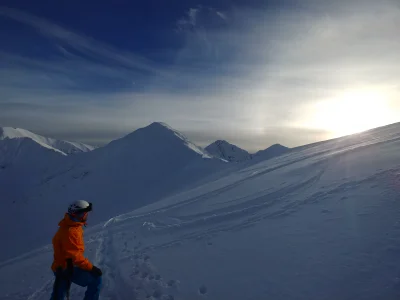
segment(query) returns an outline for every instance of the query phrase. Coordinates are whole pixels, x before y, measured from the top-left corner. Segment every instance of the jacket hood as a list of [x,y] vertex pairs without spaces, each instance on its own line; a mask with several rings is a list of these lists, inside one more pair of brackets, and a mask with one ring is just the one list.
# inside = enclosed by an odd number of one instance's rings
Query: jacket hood
[[84,226],[85,224],[85,222],[75,221],[73,221],[67,213],[66,213],[64,217],[59,223],[58,225],[61,227],[75,227]]

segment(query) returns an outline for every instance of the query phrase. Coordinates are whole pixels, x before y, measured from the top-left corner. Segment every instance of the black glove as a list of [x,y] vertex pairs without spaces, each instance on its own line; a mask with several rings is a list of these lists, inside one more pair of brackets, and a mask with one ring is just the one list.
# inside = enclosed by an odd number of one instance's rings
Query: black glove
[[101,269],[97,268],[99,267],[93,266],[91,272],[93,275],[98,276],[102,276],[102,272]]

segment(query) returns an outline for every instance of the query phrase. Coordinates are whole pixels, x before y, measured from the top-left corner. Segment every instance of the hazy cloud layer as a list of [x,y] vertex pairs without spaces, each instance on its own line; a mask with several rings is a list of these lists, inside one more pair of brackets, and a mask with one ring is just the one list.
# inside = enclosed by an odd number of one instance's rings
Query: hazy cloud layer
[[170,53],[159,48],[161,61],[151,60],[132,51],[122,50],[24,12],[8,8],[0,8],[0,17],[17,22],[34,29],[38,36],[52,45],[52,54],[46,57],[36,57],[0,51],[0,125],[22,127],[57,137],[101,144],[155,121],[163,121],[184,132],[195,141],[203,145],[215,139],[226,139],[252,151],[277,143],[294,146],[332,137],[346,132],[346,127],[364,128],[400,121],[399,79],[400,43],[398,32],[400,25],[400,7],[396,1],[374,2],[340,2],[321,5],[308,0],[301,9],[275,11],[232,7],[223,12],[210,7],[193,7],[175,21],[177,38],[181,40],[181,46]]

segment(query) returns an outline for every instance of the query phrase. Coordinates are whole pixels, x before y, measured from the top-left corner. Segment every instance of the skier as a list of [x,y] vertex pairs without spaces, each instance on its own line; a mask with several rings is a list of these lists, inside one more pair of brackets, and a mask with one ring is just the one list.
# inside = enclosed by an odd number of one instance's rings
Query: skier
[[55,275],[55,281],[51,300],[63,300],[65,296],[69,299],[69,291],[71,282],[83,287],[87,287],[84,300],[98,300],[102,282],[102,271],[91,263],[88,259],[84,257],[84,249],[83,228],[86,224],[88,214],[92,209],[92,204],[86,201],[79,200],[70,205],[66,214],[59,224],[59,228],[52,241],[54,252],[54,260],[51,267]]

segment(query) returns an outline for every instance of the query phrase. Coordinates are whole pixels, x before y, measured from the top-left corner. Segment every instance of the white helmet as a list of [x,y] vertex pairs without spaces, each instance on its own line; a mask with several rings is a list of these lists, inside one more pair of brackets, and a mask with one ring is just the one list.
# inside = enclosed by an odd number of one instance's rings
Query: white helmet
[[68,213],[72,215],[78,215],[85,212],[90,212],[92,209],[92,203],[88,202],[84,200],[78,200],[69,205],[68,209]]

